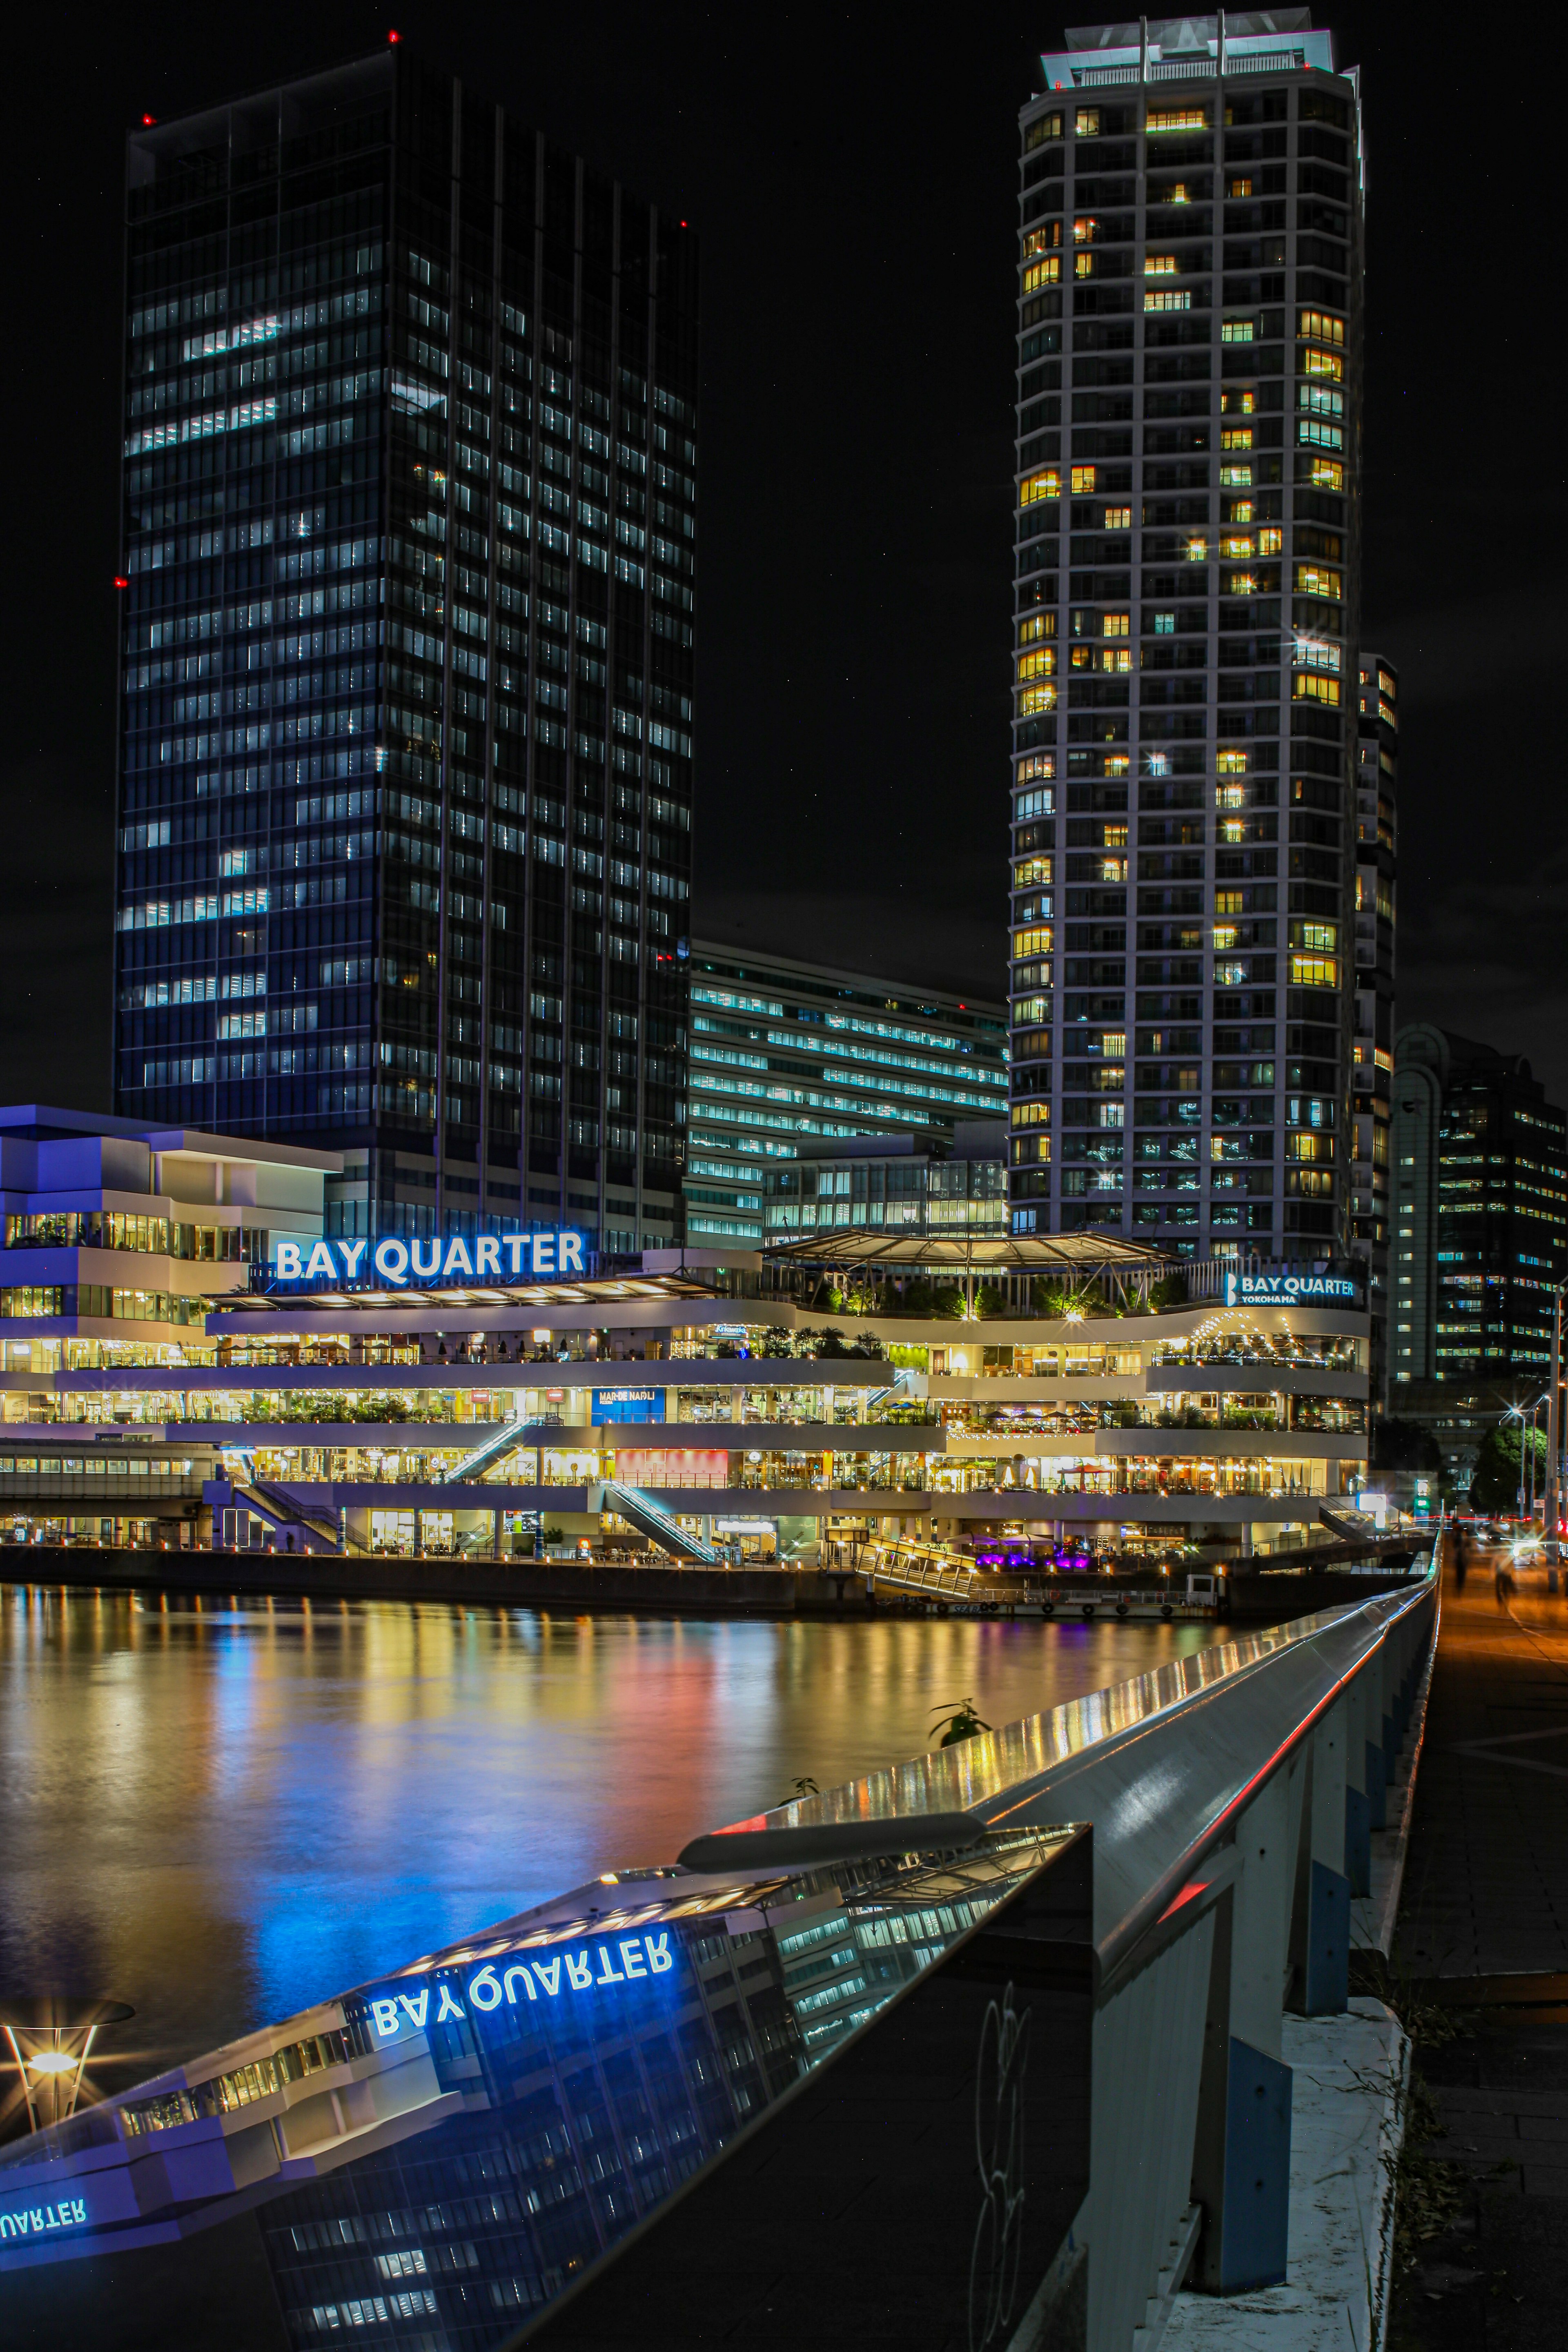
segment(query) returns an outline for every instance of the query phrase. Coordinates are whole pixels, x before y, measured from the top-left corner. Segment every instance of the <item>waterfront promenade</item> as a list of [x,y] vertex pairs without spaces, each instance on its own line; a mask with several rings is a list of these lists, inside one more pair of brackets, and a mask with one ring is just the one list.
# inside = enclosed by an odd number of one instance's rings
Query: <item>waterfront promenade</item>
[[1396,1951],[1397,1967],[1451,2003],[1458,2038],[1419,2049],[1419,2068],[1434,2105],[1421,2158],[1453,2170],[1428,2176],[1414,2195],[1453,2198],[1453,2225],[1420,2248],[1417,2266],[1402,2278],[1392,2317],[1390,2344],[1436,2352],[1531,2352],[1563,2341],[1561,2277],[1568,2248],[1568,1597],[1548,1594],[1542,1571],[1521,1573],[1516,1594],[1498,1599],[1491,1564],[1471,1570],[1461,1592],[1449,1559],[1417,1788]]

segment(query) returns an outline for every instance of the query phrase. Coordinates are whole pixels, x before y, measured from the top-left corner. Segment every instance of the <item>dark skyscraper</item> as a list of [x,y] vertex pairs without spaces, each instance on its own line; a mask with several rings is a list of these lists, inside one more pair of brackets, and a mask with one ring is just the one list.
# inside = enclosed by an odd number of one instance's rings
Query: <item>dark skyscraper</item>
[[329,1226],[347,1234],[577,1223],[609,1250],[666,1242],[679,1233],[690,845],[697,356],[696,239],[663,212],[393,47],[372,58],[135,133],[129,141],[115,1100],[122,1115],[344,1149]]
[[1303,7],[1072,29],[1021,117],[1013,910],[1012,1217],[1016,1232],[1103,1223],[1176,1255],[1321,1260],[1350,1246],[1355,858],[1350,754],[1356,726],[1362,248],[1360,89]]

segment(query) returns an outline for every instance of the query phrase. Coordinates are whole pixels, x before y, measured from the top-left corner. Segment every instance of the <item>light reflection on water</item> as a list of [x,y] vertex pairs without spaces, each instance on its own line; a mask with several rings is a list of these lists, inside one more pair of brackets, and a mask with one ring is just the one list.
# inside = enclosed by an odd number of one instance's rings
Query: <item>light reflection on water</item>
[[930,1747],[932,1716],[968,1696],[995,1726],[1125,1678],[1215,1638],[1214,1626],[944,1620],[826,1622],[567,1616],[434,1603],[196,1603],[190,1597],[0,1589],[0,1996],[66,1987],[132,2002],[140,2074],[305,2007],[617,1864],[669,1861],[692,1834],[784,1801],[802,1775],[824,1788]]

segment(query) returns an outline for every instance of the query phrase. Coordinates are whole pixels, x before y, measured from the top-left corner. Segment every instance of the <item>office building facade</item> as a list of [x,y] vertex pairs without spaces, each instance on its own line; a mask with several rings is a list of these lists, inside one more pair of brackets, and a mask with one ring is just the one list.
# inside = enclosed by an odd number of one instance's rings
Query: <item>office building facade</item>
[[789,1160],[768,1164],[764,1179],[765,1238],[771,1243],[795,1239],[803,1233],[848,1227],[945,1238],[1001,1236],[1007,1231],[1005,1122],[999,1119],[958,1122],[949,1139],[917,1134],[878,1134],[822,1142]]
[[1331,37],[1294,9],[1085,28],[1043,62],[1046,88],[1021,110],[1013,815],[1011,1206],[1016,1232],[1102,1223],[1182,1256],[1322,1260],[1349,1247],[1354,892],[1350,759],[1355,727],[1362,342],[1362,152],[1358,80],[1336,69]]
[[1363,651],[1359,656],[1355,853],[1356,866],[1352,1254],[1363,1268],[1371,1319],[1373,1395],[1381,1401],[1386,1390],[1390,1367],[1391,1125],[1394,1038],[1397,846],[1398,672],[1384,656]]
[[1411,1410],[1411,1384],[1526,1379],[1537,1384],[1549,1373],[1552,1285],[1564,1270],[1568,1222],[1568,1154],[1563,1108],[1549,1103],[1527,1060],[1425,1024],[1402,1029],[1395,1045],[1392,1126],[1394,1174],[1394,1298],[1389,1407],[1397,1415]]
[[685,1228],[689,1240],[762,1243],[770,1170],[827,1143],[862,1136],[894,1136],[918,1126],[939,1152],[948,1151],[957,1122],[1005,1118],[1007,1008],[877,977],[695,940],[690,955],[689,1131]]
[[396,46],[363,61],[132,134],[128,152],[115,1102],[124,1116],[342,1150],[327,1206],[334,1232],[424,1234],[574,1224],[614,1250],[679,1233],[690,828],[697,378],[695,241],[686,226]]

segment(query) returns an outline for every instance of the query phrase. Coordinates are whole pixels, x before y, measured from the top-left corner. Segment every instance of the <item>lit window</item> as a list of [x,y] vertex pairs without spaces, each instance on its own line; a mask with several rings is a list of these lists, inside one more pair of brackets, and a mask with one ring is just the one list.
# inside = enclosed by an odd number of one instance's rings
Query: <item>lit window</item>
[[1094,137],[1100,134],[1100,110],[1078,109],[1075,119],[1075,131],[1078,137]]
[[1227,784],[1216,787],[1216,804],[1221,810],[1238,809],[1245,805],[1245,788],[1238,784]]
[[1110,884],[1124,884],[1128,877],[1128,859],[1124,856],[1109,856],[1102,857],[1100,864],[1100,881]]
[[1175,276],[1178,270],[1178,257],[1173,253],[1156,253],[1151,252],[1146,254],[1144,267],[1146,277]]
[[[1239,844],[1245,840],[1247,829],[1245,821],[1233,818],[1222,818],[1218,829],[1220,840],[1226,844]],[[1226,795],[1227,787],[1220,791],[1216,796],[1221,806],[1226,805]]]
[[1309,377],[1326,378],[1335,382],[1343,382],[1343,361],[1342,355],[1334,352],[1308,348],[1300,356],[1301,372]]
[[1017,656],[1016,675],[1019,681],[1033,677],[1052,677],[1056,675],[1057,653],[1055,646],[1047,646],[1028,650]]
[[1011,1111],[1011,1122],[1015,1129],[1049,1124],[1051,1105],[1048,1101],[1035,1100],[1014,1102]]
[[1337,450],[1343,448],[1343,430],[1338,425],[1315,417],[1298,419],[1298,443],[1302,446]]
[[1335,989],[1339,986],[1339,967],[1337,959],[1297,954],[1292,954],[1289,960],[1291,985],[1318,986]]
[[1259,530],[1258,537],[1258,553],[1263,556],[1279,555],[1282,552],[1283,540],[1282,530],[1277,528],[1266,528]]
[[1251,343],[1255,339],[1255,322],[1252,318],[1226,320],[1222,321],[1221,334],[1222,343]]
[[1014,887],[1022,888],[1038,885],[1050,886],[1053,879],[1053,859],[1049,856],[1037,856],[1016,860],[1014,869]]
[[1165,192],[1164,201],[1173,204],[1186,204],[1191,201],[1188,189],[1185,184],[1179,183]]
[[1213,927],[1212,940],[1213,950],[1217,953],[1234,951],[1237,944],[1238,935],[1237,928],[1232,924],[1216,924]]
[[1057,467],[1049,467],[1038,471],[1024,478],[1020,486],[1020,505],[1025,508],[1039,501],[1059,499],[1061,493],[1060,470]]
[[1304,382],[1298,384],[1298,409],[1316,415],[1335,418],[1343,416],[1343,395],[1342,391],[1330,384]]
[[1208,553],[1208,541],[1205,535],[1194,535],[1188,539],[1185,550],[1186,560],[1198,562],[1206,562]]
[[1317,671],[1335,676],[1341,673],[1342,666],[1342,654],[1340,646],[1331,641],[1298,635],[1293,642],[1293,667],[1299,670]]
[[1053,220],[1028,232],[1023,239],[1023,252],[1025,259],[1030,259],[1061,245],[1061,224],[1059,220]]
[[1228,184],[1226,193],[1229,197],[1235,199],[1245,199],[1252,196],[1254,185],[1252,179],[1248,176],[1237,176],[1232,178]]
[[1341,685],[1339,679],[1317,675],[1297,673],[1293,682],[1293,698],[1299,700],[1314,699],[1331,707],[1339,707],[1341,699]]
[[1085,645],[1076,645],[1071,648],[1070,658],[1072,669],[1082,670],[1091,667],[1093,663],[1092,648]]
[[1073,494],[1077,495],[1094,491],[1096,482],[1096,467],[1092,465],[1071,467],[1070,485]]
[[1207,128],[1207,110],[1200,105],[1178,108],[1151,109],[1146,121],[1146,130],[1150,134],[1189,130],[1202,131]]
[[1057,687],[1052,683],[1038,683],[1023,688],[1019,693],[1018,707],[1021,717],[1050,712],[1057,708]]
[[[1215,765],[1220,773],[1245,773],[1247,766],[1247,752],[1243,749],[1233,748],[1219,751]],[[1240,805],[1239,802],[1226,804]]]
[[1253,429],[1249,426],[1221,427],[1221,450],[1250,450],[1253,445]]
[[1102,616],[1102,635],[1108,638],[1127,637],[1130,633],[1130,614],[1126,613],[1108,613]]
[[1091,216],[1076,216],[1073,222],[1073,239],[1075,244],[1085,245],[1091,244],[1099,232],[1100,225],[1098,218]]
[[1054,926],[1028,928],[1016,931],[1013,938],[1013,956],[1016,961],[1052,952]]
[[1342,462],[1315,457],[1310,462],[1310,480],[1313,487],[1342,493],[1344,484],[1344,469]]
[[1095,257],[1092,253],[1080,251],[1075,257],[1075,277],[1079,279],[1089,278],[1095,274]]
[[1245,985],[1247,979],[1247,966],[1241,962],[1216,962],[1214,968],[1214,980],[1216,985],[1229,987]]
[[1184,311],[1191,309],[1192,298],[1190,290],[1177,290],[1146,291],[1143,299],[1143,309],[1146,313],[1158,312]]
[[1220,553],[1223,559],[1248,559],[1256,553],[1255,542],[1250,535],[1236,533],[1222,534],[1220,541]]
[[1240,499],[1231,502],[1227,520],[1237,525],[1249,525],[1254,518],[1253,502],[1249,499]]
[[1130,507],[1108,508],[1104,512],[1103,528],[1110,531],[1131,530],[1131,511]]
[[[1237,916],[1244,912],[1244,894],[1239,888],[1220,888],[1215,891],[1215,916]],[[1233,940],[1226,944],[1235,945]]]
[[1057,614],[1053,612],[1034,612],[1019,621],[1017,633],[1019,645],[1028,645],[1056,635]]
[[1014,779],[1015,784],[1018,785],[1055,778],[1055,753],[1037,753],[1030,755],[1020,762]]
[[1249,388],[1224,388],[1221,394],[1221,415],[1250,415],[1255,413],[1257,404],[1257,393]]
[[1051,1013],[1051,1000],[1044,995],[1035,995],[1016,1001],[1013,1009],[1014,1019],[1013,1024],[1016,1029],[1048,1022]]
[[1255,576],[1248,572],[1237,572],[1228,576],[1226,593],[1237,596],[1248,596],[1257,593],[1257,582]]
[[1027,265],[1025,270],[1023,283],[1025,293],[1031,292],[1043,286],[1058,284],[1060,278],[1060,256],[1051,255]]
[[[1126,776],[1131,771],[1130,755],[1107,753],[1104,758],[1104,772],[1109,780]],[[1124,844],[1127,838],[1127,827],[1123,825],[1105,827],[1105,838],[1108,843],[1118,838]]]
[[1062,138],[1065,120],[1061,112],[1058,111],[1039,117],[1027,127],[1025,136],[1026,150],[1031,150],[1046,142]]
[[1339,572],[1320,564],[1298,563],[1295,568],[1295,585],[1297,593],[1338,601],[1342,600],[1342,576]]
[[1108,673],[1123,674],[1130,672],[1132,667],[1131,648],[1108,646],[1101,649],[1100,664],[1101,670]]
[[1323,312],[1304,310],[1300,314],[1298,333],[1302,340],[1342,346],[1345,338],[1343,320]]
[[1253,470],[1250,463],[1222,463],[1220,470],[1220,480],[1222,488],[1247,488],[1251,486]]

